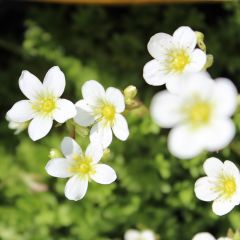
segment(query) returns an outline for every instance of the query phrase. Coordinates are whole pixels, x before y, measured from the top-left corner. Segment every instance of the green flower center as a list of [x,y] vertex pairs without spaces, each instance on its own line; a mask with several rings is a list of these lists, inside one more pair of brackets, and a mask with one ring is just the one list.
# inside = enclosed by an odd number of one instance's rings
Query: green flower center
[[41,114],[45,115],[49,115],[50,114],[55,110],[57,105],[56,102],[56,98],[52,96],[42,96],[44,97],[39,97],[38,100],[35,101],[32,106],[32,109],[36,111]]
[[115,107],[112,105],[108,103],[105,103],[102,107],[100,111],[100,112],[104,119],[105,118],[108,122],[112,122],[114,120],[116,111],[115,112]]
[[81,155],[77,155],[73,156],[74,163],[73,164],[70,168],[69,171],[75,174],[78,174],[82,176],[89,176],[95,173],[95,170],[92,163],[92,159],[88,157]]
[[168,55],[168,60],[170,71],[178,72],[182,73],[186,66],[186,65],[190,63],[190,59],[189,55],[185,50],[181,49],[182,50],[175,50],[171,51]]

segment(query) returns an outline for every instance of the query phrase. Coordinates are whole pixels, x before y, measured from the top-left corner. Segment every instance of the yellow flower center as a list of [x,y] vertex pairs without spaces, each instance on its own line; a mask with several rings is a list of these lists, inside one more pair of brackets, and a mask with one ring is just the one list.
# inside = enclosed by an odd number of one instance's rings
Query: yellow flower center
[[48,115],[52,113],[56,108],[56,98],[52,96],[44,96],[42,97],[41,97],[33,103],[32,108],[39,113],[44,115]]
[[193,104],[193,105],[189,107],[187,111],[188,119],[192,126],[200,126],[208,123],[211,117],[212,109],[212,107],[210,103],[206,102],[203,102],[199,101]]
[[74,164],[70,167],[69,171],[75,174],[78,174],[82,176],[89,176],[95,173],[95,170],[92,163],[92,159],[88,157],[81,155],[75,155],[74,157],[73,155]]
[[112,105],[108,103],[105,103],[102,107],[100,111],[100,112],[104,119],[105,118],[108,122],[112,122],[114,120],[115,116],[115,107]]
[[182,50],[175,50],[171,51],[168,55],[168,59],[170,71],[178,72],[182,73],[186,66],[186,65],[190,63],[190,59],[189,55],[185,50],[181,49]]
[[222,175],[220,178],[220,183],[216,190],[220,193],[223,197],[228,198],[232,197],[236,191],[236,182],[234,177],[230,176],[226,176]]

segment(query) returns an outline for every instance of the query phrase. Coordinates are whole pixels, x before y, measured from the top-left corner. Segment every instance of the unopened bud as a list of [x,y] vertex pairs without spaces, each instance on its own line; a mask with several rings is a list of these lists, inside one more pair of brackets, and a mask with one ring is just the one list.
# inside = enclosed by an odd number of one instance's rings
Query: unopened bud
[[208,53],[206,62],[204,68],[205,69],[207,69],[213,65],[214,59],[213,55],[209,54]]
[[50,159],[59,158],[63,156],[59,150],[54,148],[52,148],[49,153],[49,157]]
[[204,42],[204,34],[200,32],[197,31],[195,32],[197,40],[197,45],[198,43],[199,48],[205,52],[206,52],[206,46]]
[[85,127],[80,126],[75,124],[75,129],[76,133],[82,137],[84,137],[88,136],[89,132],[89,129]]
[[124,89],[124,93],[125,101],[127,105],[133,105],[134,103],[134,98],[136,97],[137,93],[137,88],[135,86],[131,85],[129,86]]

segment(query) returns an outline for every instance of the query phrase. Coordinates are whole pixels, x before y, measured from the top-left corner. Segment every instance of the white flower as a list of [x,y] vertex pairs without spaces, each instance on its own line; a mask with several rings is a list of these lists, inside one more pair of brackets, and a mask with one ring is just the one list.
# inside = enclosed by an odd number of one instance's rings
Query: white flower
[[228,145],[233,138],[235,133],[235,127],[230,117],[235,111],[237,100],[237,91],[234,85],[229,80],[222,78],[217,79],[217,81],[213,81],[207,73],[202,72],[189,75],[185,78],[185,83],[175,94],[165,91],[156,94],[153,99],[150,107],[151,115],[158,125],[165,128],[173,128],[170,132],[168,139],[168,146],[171,153],[180,158],[191,158],[202,152],[203,150],[214,151],[221,149]]
[[234,207],[240,203],[240,174],[238,169],[233,162],[227,160],[223,163],[218,159],[213,157],[206,160],[203,166],[205,172],[207,176],[201,178],[196,181],[195,186],[195,193],[198,199],[205,201],[213,201],[212,209],[214,213],[221,216],[231,211]]
[[166,86],[169,91],[174,92],[178,89],[178,86],[184,82],[184,74],[198,72],[202,70],[206,62],[206,55],[203,51],[199,49],[195,49],[197,42],[197,38],[195,32],[189,27],[184,26],[179,28],[174,32],[173,36],[165,33],[158,33],[152,36],[148,44],[148,50],[151,55],[154,59],[149,62],[144,66],[143,75],[144,78],[148,84],[156,86],[162,85],[166,83]]
[[156,238],[154,232],[150,230],[139,231],[132,229],[131,229],[127,231],[126,232],[124,236],[124,240],[155,240]]
[[22,100],[14,104],[12,108],[7,112],[7,118],[14,122],[23,123],[31,120],[28,128],[28,132],[31,139],[35,141],[47,135],[51,128],[53,124],[53,119],[60,123],[63,123],[76,115],[76,110],[74,104],[69,101],[65,99],[58,98],[63,94],[65,86],[65,77],[63,73],[59,68],[56,66],[49,69],[42,84],[39,79],[29,72],[27,71],[23,71],[20,77],[19,82],[19,86],[22,92],[29,100]]
[[67,183],[65,189],[65,196],[70,200],[76,201],[81,199],[85,196],[88,186],[88,182],[92,180],[98,183],[103,184],[110,184],[116,180],[116,174],[114,170],[109,166],[105,164],[98,164],[103,155],[102,147],[98,144],[94,143],[89,144],[84,154],[81,148],[72,138],[65,137],[61,144],[61,148],[63,155],[64,153],[65,158],[58,158],[52,159],[47,163],[46,168],[47,173],[52,176],[60,178],[70,178]]
[[[217,239],[209,233],[205,232],[201,232],[203,233],[199,233],[194,236],[192,240],[215,240]],[[216,240],[233,240],[231,238],[225,237],[221,237]]]
[[112,131],[117,138],[123,141],[127,139],[129,134],[128,125],[126,119],[121,114],[125,109],[124,95],[116,88],[110,87],[105,91],[101,84],[94,80],[90,80],[85,83],[82,87],[83,100],[76,102],[77,114],[74,119],[76,123],[84,127],[88,126],[93,125],[90,132],[90,141],[96,141],[101,142],[104,148],[108,147],[112,141]]
[[19,122],[21,123],[12,121],[11,120],[8,116],[6,116],[6,120],[10,123],[8,125],[9,129],[15,130],[14,133],[15,134],[17,135],[18,134],[25,130],[28,126],[28,122]]

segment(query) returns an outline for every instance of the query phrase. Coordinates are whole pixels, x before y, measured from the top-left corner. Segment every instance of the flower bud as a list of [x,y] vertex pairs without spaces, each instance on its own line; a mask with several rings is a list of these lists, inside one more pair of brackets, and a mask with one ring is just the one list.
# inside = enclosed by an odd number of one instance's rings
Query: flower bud
[[204,34],[200,32],[197,31],[195,32],[197,40],[197,45],[198,43],[199,48],[205,52],[206,52],[206,46],[204,42]]
[[62,155],[60,151],[58,149],[52,148],[49,153],[49,158],[51,159],[58,158],[62,157]]
[[214,58],[213,55],[209,54],[208,53],[206,62],[204,68],[205,69],[207,69],[212,66],[213,62],[214,62]]

